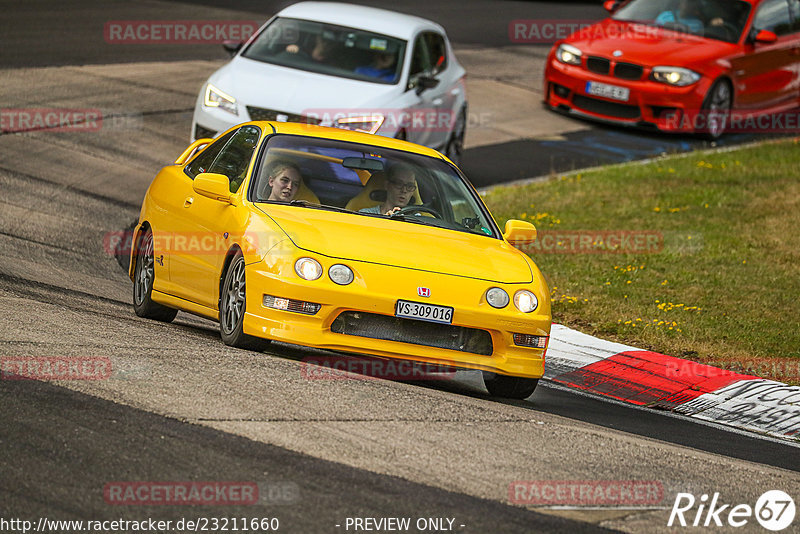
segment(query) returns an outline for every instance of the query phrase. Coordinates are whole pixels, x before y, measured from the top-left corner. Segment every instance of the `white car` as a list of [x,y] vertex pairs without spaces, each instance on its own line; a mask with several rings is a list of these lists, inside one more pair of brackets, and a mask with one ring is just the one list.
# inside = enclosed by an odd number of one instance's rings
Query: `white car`
[[465,71],[457,61],[442,27],[426,19],[369,7],[327,2],[300,2],[284,9],[260,28],[246,43],[227,47],[235,56],[209,78],[199,94],[193,116],[192,139],[213,137],[234,125],[251,120],[293,121],[333,126],[404,139],[442,151],[457,164],[460,159],[467,119]]

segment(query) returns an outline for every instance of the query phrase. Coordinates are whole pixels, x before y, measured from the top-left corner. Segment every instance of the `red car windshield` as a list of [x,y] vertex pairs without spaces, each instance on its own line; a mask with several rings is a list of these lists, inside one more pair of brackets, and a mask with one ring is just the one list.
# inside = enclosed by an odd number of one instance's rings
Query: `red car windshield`
[[702,37],[734,43],[738,42],[747,21],[750,10],[750,4],[744,1],[718,0],[632,0],[613,14],[612,19],[620,21],[630,21],[696,35]]

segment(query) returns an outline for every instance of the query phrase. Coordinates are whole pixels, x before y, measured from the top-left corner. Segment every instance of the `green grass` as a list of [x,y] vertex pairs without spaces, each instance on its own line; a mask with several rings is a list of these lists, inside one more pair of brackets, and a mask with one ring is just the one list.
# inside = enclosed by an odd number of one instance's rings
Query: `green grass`
[[648,231],[663,236],[662,249],[647,253],[541,253],[531,248],[531,255],[546,276],[551,289],[554,321],[600,336],[658,352],[730,368],[740,363],[764,358],[794,366],[794,372],[760,370],[759,374],[783,381],[797,382],[797,364],[800,358],[800,140],[796,139],[721,152],[674,156],[643,164],[637,163],[614,166],[521,186],[499,187],[485,193],[484,199],[498,221],[514,218],[532,221],[540,232],[576,230]]

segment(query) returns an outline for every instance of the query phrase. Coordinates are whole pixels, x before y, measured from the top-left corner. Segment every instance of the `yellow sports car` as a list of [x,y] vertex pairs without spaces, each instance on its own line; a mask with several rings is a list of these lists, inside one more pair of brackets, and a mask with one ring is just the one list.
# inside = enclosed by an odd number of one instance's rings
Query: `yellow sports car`
[[529,257],[511,245],[535,240],[536,229],[527,222],[509,220],[502,232],[470,184],[453,164],[438,152],[409,142],[345,130],[282,122],[249,122],[232,128],[215,139],[199,139],[172,164],[162,169],[148,188],[134,235],[130,266],[135,314],[142,317],[171,322],[179,309],[219,321],[222,340],[232,346],[259,350],[271,340],[455,368],[483,370],[486,387],[492,395],[516,398],[529,397],[542,375],[551,322],[549,291],[541,272]]

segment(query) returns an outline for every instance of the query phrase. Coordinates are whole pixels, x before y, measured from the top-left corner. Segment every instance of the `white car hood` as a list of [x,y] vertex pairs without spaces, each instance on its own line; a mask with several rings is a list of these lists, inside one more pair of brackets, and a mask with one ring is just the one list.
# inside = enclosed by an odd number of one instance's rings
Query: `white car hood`
[[253,60],[238,56],[220,69],[208,81],[237,99],[238,103],[244,106],[254,106],[283,112],[306,115],[311,111],[318,113],[334,113],[339,110],[347,111],[352,109],[379,108],[395,100],[402,92],[401,85],[385,85],[314,73]]

